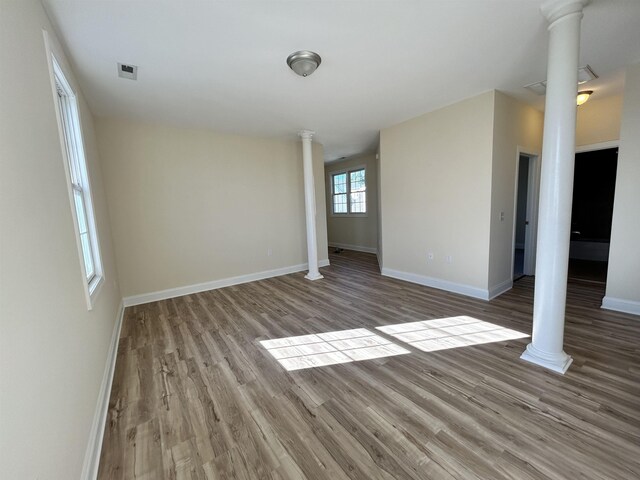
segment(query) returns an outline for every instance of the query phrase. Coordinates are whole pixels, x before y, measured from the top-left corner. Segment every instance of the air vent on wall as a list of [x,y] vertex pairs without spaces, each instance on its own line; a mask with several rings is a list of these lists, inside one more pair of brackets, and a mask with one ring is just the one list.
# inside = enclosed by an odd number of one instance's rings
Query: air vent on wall
[[125,78],[133,80],[137,80],[137,71],[138,67],[134,65],[118,63],[118,77]]

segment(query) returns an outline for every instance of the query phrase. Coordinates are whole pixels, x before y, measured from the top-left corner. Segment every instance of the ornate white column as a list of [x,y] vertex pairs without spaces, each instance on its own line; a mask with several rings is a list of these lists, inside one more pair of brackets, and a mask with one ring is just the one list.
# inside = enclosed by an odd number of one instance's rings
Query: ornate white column
[[563,344],[566,298],[575,149],[577,77],[582,11],[590,0],[551,0],[541,5],[541,11],[549,23],[548,67],[543,139],[539,216],[532,341],[520,358],[560,373],[565,373],[573,359],[563,351]]
[[310,280],[322,279],[324,277],[319,273],[318,262],[316,224],[316,212],[315,185],[313,172],[312,151],[312,137],[315,132],[307,130],[303,130],[298,133],[302,140],[303,156],[304,184],[306,223],[308,258],[308,274],[304,277]]

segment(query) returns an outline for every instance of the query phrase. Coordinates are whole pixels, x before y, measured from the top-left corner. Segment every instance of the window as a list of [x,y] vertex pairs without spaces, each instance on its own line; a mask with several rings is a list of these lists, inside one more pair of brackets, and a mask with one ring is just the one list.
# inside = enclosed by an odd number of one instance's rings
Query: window
[[332,186],[332,208],[333,214],[365,214],[367,210],[366,203],[366,191],[365,168],[360,168],[331,174]]
[[64,75],[57,61],[52,54],[52,61],[56,92],[56,99],[59,116],[59,124],[63,141],[63,152],[67,166],[72,211],[72,215],[74,219],[83,276],[89,309],[91,307],[91,296],[96,293],[98,287],[102,281],[102,272],[98,242],[83,144],[77,102],[74,92]]

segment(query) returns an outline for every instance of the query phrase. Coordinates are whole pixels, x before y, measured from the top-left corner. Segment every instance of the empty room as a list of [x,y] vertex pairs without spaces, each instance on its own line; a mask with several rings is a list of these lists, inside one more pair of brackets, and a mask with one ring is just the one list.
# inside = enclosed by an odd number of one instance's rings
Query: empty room
[[0,477],[19,480],[310,479],[632,480],[640,478],[640,8],[638,0],[262,0],[0,0]]

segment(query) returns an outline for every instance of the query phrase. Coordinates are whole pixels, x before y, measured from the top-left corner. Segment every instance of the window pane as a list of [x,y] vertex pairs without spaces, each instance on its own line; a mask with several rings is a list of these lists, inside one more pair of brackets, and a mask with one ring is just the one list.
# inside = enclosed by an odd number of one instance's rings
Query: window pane
[[359,170],[350,172],[351,180],[352,182],[357,181],[364,181],[364,169]]
[[365,180],[365,169],[350,172],[350,187],[352,192],[360,191],[364,191],[366,189]]
[[86,210],[83,192],[72,186],[74,202],[78,224],[78,232],[79,230],[83,258],[88,282],[95,274],[95,269],[92,250],[87,221]]
[[366,213],[366,192],[357,192],[355,193],[351,193],[350,197],[351,205],[351,213]]
[[92,278],[95,274],[91,251],[89,238],[88,233],[85,233],[80,235],[84,261],[87,278],[88,280]]
[[339,194],[346,193],[346,187],[347,177],[346,173],[339,174],[333,175],[333,194]]
[[347,213],[347,195],[345,194],[337,194],[339,195],[334,195],[333,200],[333,212],[336,213]]
[[78,221],[78,227],[80,235],[88,231],[87,227],[85,211],[83,197],[82,192],[75,189],[73,189],[75,208]]

